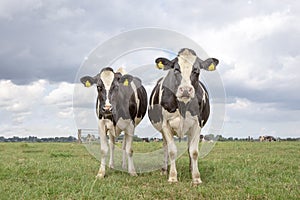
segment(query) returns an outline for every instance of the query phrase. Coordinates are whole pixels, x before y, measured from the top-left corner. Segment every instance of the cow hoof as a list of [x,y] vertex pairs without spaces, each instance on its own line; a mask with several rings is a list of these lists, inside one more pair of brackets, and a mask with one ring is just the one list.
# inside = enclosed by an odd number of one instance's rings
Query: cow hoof
[[167,175],[168,171],[167,173],[167,170],[162,169],[160,173],[162,175]]
[[96,175],[97,180],[98,179],[101,179],[105,177],[105,174],[104,173],[100,173]]
[[136,172],[132,172],[131,171],[130,176],[138,176]]
[[109,165],[110,170],[111,169],[114,169],[114,165]]
[[202,183],[201,179],[200,178],[198,179],[194,179],[192,182],[193,185],[198,185]]
[[178,182],[177,178],[173,177],[174,178],[169,178],[168,181],[170,183],[177,183]]

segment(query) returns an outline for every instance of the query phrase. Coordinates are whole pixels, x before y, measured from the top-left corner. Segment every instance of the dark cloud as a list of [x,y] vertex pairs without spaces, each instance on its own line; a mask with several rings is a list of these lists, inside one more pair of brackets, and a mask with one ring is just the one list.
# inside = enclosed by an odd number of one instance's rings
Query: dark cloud
[[[97,44],[122,31],[138,27],[149,26],[160,26],[164,28],[174,29],[187,34],[190,26],[194,26],[201,30],[211,27],[222,27],[229,23],[246,17],[250,17],[257,13],[270,13],[283,6],[288,8],[288,4],[269,2],[270,1],[258,2],[254,1],[250,2],[236,1],[229,4],[225,4],[221,1],[205,2],[172,2],[164,1],[155,4],[151,1],[139,1],[128,3],[120,1],[97,1],[93,2],[69,1],[52,1],[47,3],[38,1],[28,1],[23,9],[18,9],[11,6],[4,16],[0,17],[0,24],[1,28],[0,39],[1,46],[0,49],[0,79],[10,79],[17,83],[24,84],[39,79],[47,79],[51,81],[66,81],[71,82],[74,80],[76,72],[83,59]],[[290,50],[288,46],[293,45],[293,38],[287,38],[286,49]],[[271,40],[270,46],[274,45]],[[14,6],[19,7],[16,2]],[[278,44],[278,47],[283,45]]]

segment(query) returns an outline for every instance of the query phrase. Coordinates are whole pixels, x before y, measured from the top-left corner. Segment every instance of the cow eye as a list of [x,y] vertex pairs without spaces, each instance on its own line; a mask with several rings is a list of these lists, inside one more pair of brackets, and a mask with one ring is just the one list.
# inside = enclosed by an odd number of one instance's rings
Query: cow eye
[[100,85],[97,85],[97,90],[100,91],[104,88]]
[[111,87],[112,90],[117,89],[118,89],[119,86],[117,84],[113,84]]
[[194,68],[193,71],[193,73],[199,74],[200,70],[198,68]]
[[181,73],[180,69],[178,68],[174,68],[174,72],[177,73]]

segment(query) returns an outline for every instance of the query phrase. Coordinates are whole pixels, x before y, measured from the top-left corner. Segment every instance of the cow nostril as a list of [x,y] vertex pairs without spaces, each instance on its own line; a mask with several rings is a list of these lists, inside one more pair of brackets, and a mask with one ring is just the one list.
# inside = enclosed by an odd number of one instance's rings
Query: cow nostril
[[189,88],[188,91],[190,93],[192,93],[193,89],[191,88]]
[[102,111],[107,112],[107,111],[111,111],[112,110],[112,106],[108,105],[107,105],[103,107],[102,106]]

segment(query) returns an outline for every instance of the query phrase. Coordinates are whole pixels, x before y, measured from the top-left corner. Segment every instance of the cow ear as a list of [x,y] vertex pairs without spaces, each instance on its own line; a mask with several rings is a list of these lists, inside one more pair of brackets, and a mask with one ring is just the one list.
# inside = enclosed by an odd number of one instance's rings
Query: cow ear
[[133,77],[133,81],[137,88],[138,88],[142,86],[142,82],[141,79],[140,79],[137,77]]
[[80,78],[81,83],[84,84],[85,87],[90,87],[92,85],[97,83],[97,76],[93,77],[87,76],[83,76],[85,77]]
[[204,61],[200,61],[200,65],[202,69],[204,69],[208,71],[214,71],[219,62],[218,59],[214,58],[209,58]]
[[156,65],[158,69],[168,70],[174,67],[174,66],[173,62],[165,58],[157,58],[155,61]]
[[119,81],[119,83],[125,85],[123,86],[128,86],[131,82],[133,79],[134,78],[130,75],[126,74],[127,75],[122,76]]
[[115,79],[118,81],[121,79],[122,75],[120,72],[116,72],[114,75]]

